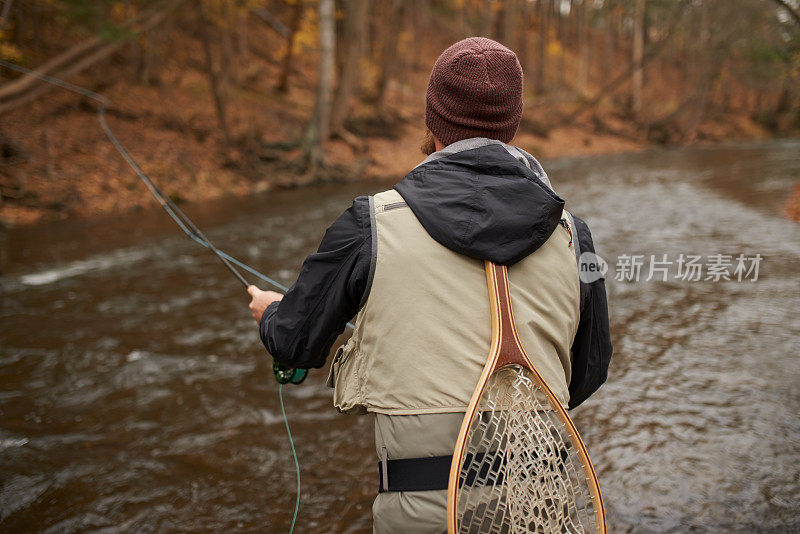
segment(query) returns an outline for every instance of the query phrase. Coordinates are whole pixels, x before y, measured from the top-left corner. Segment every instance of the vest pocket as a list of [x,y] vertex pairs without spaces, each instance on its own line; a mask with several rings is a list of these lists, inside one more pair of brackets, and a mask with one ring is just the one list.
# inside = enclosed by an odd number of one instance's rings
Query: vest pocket
[[326,385],[334,388],[333,399],[334,405],[341,413],[366,413],[360,393],[360,379],[358,375],[358,367],[362,363],[356,347],[351,338],[348,342],[336,351]]
[[335,384],[338,373],[342,363],[342,360],[347,358],[344,355],[344,349],[346,344],[342,344],[337,350],[332,361],[328,375],[326,381],[326,386],[330,388],[335,388]]

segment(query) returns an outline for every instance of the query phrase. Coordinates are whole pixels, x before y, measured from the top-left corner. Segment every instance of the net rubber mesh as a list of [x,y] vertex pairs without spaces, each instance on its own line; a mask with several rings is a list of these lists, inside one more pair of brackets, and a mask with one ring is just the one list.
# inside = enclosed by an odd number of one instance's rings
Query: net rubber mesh
[[529,369],[518,365],[508,365],[495,372],[488,380],[466,438],[456,503],[457,532],[466,534],[539,533],[543,534],[597,532],[595,509],[580,456],[569,434]]

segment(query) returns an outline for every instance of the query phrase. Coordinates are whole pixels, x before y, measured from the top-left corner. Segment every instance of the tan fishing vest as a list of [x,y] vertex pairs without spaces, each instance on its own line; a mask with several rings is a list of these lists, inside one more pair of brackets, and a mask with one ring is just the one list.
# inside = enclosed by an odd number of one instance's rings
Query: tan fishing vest
[[[334,387],[334,404],[341,412],[373,412],[394,415],[464,412],[488,357],[491,339],[491,322],[484,262],[454,252],[432,239],[396,190],[388,190],[371,198],[374,264],[372,284],[367,300],[356,319],[354,335],[336,352],[327,384]],[[579,320],[579,282],[575,251],[570,232],[559,225],[548,240],[536,251],[509,269],[512,303],[521,340],[533,363],[565,407],[569,400],[568,386],[571,372],[571,346]],[[573,229],[566,210],[563,215]]]

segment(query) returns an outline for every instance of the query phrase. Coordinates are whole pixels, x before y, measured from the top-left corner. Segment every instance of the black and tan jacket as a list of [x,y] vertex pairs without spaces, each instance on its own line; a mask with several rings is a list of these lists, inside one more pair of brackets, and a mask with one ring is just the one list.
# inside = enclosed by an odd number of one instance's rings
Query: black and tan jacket
[[491,325],[482,259],[509,265],[512,300],[522,340],[538,369],[565,405],[577,407],[605,381],[612,351],[604,279],[586,283],[579,280],[577,258],[581,252],[595,252],[587,224],[567,212],[540,165],[528,153],[489,139],[469,139],[452,144],[419,164],[391,190],[369,197],[361,197],[328,229],[317,252],[307,258],[297,280],[281,302],[269,306],[261,320],[261,340],[276,360],[294,367],[322,367],[334,341],[356,314],[356,332],[335,356],[328,382],[336,387],[333,399],[339,410],[397,415],[464,411],[489,350]]

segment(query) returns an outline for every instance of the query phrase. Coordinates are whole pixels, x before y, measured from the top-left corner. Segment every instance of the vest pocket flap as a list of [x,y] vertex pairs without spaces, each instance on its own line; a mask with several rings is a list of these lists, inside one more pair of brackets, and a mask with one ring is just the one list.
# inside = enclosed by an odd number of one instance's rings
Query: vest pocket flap
[[343,362],[347,359],[344,351],[347,344],[342,344],[336,351],[332,361],[326,381],[327,388],[335,388],[336,377]]

